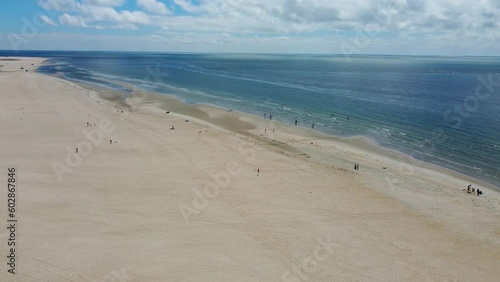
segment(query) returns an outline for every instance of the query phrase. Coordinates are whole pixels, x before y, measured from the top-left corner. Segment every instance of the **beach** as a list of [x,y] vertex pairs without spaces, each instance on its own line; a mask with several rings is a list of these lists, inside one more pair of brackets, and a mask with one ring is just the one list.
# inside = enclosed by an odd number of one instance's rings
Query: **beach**
[[[35,72],[44,58],[1,58],[0,63],[0,132],[0,166],[6,175],[8,168],[15,167],[17,172],[16,275],[8,272],[8,228],[0,231],[1,281],[495,281],[500,275],[500,194],[494,186],[438,166],[417,161],[400,153],[379,147],[361,137],[338,138],[259,117],[206,105],[187,105],[172,97],[137,90],[133,96],[121,101],[114,91],[89,87]],[[7,191],[0,193],[0,219],[7,223]],[[467,193],[465,189],[471,184],[485,193],[480,196]]]

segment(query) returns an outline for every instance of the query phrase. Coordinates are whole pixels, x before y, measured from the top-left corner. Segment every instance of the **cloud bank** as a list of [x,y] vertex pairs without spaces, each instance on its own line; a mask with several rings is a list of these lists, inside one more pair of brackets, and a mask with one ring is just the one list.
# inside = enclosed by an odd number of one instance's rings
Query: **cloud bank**
[[146,37],[153,42],[172,43],[194,42],[203,43],[189,37],[195,34],[202,39],[206,39],[206,44],[231,45],[236,47],[254,40],[264,44],[286,40],[287,44],[300,46],[313,43],[321,45],[321,49],[311,45],[314,50],[328,51],[325,44],[333,44],[330,52],[338,52],[346,48],[369,52],[377,49],[378,44],[395,48],[406,48],[410,44],[420,42],[428,50],[461,49],[465,51],[475,49],[492,49],[500,43],[498,32],[500,13],[500,2],[493,0],[478,0],[474,2],[463,0],[382,0],[378,1],[360,0],[316,0],[312,1],[300,0],[201,0],[195,1],[179,0],[39,0],[38,5],[45,10],[54,12],[55,16],[40,19],[45,23],[52,26],[91,29],[104,29],[147,30]]

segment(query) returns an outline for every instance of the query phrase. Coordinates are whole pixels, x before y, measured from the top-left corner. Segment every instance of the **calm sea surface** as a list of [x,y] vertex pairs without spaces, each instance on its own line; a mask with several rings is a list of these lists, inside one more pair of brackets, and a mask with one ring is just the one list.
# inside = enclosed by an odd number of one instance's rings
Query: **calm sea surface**
[[[51,64],[40,68],[40,72],[50,74],[61,74],[68,79],[89,82],[126,91],[123,87],[109,81],[126,82],[147,90],[172,94],[189,103],[206,103],[262,116],[272,114],[273,118],[291,124],[297,119],[300,126],[310,127],[313,122],[316,129],[333,135],[346,136],[362,135],[371,138],[379,144],[487,181],[500,186],[500,57],[424,57],[402,56],[351,56],[349,61],[343,56],[307,55],[183,54],[111,52],[24,51],[16,53],[9,51],[0,51],[0,56],[41,56],[50,58]],[[445,140],[433,138],[433,132],[442,132]],[[487,84],[491,77],[496,84]]]

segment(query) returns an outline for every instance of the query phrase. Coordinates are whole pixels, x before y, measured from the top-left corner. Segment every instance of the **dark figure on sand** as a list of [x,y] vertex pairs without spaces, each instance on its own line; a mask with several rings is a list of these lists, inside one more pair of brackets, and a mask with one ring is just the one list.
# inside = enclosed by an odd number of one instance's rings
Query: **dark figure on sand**
[[468,185],[467,190],[467,191],[470,195],[471,193],[474,194],[474,193],[478,196],[483,194],[483,192],[478,188],[474,188],[470,185]]
[[297,126],[297,122],[299,121],[295,120],[295,126]]

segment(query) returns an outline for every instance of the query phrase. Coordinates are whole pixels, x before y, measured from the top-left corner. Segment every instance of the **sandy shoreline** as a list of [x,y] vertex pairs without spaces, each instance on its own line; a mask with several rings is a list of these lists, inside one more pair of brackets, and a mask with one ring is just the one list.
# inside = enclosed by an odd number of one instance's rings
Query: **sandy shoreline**
[[[454,177],[469,183],[482,189],[489,189],[499,192],[500,187],[486,181],[472,177],[436,164],[416,159],[404,153],[378,145],[375,141],[364,136],[342,137],[330,135],[323,132],[302,127],[297,127],[274,120],[268,120],[254,115],[241,112],[232,112],[229,119],[226,114],[228,110],[217,106],[202,104],[186,104],[174,96],[162,93],[154,93],[135,89],[136,93],[130,97],[137,97],[143,103],[151,105],[166,111],[170,110],[189,118],[196,118],[201,122],[207,122],[220,128],[257,138],[270,142],[283,145],[289,145],[299,140],[306,140],[311,142],[326,141],[321,147],[326,150],[334,145],[347,146],[352,150],[367,154],[373,154],[379,157],[398,161],[404,164],[397,168],[397,174],[411,175],[407,168],[416,166],[429,170],[434,170]],[[100,97],[110,101],[118,102],[124,94],[113,90],[109,90],[93,85],[76,82],[80,86],[105,94]],[[110,82],[122,85],[132,90],[133,86],[110,80]],[[271,130],[279,126],[280,134]],[[288,150],[296,151],[292,146],[286,146]],[[138,101],[133,101],[130,105],[137,105]],[[121,104],[125,107],[130,106],[126,102]]]
[[[10,133],[0,140],[2,169],[15,165],[19,171],[19,268],[14,280],[3,268],[0,272],[0,281],[107,281],[121,275],[132,281],[441,281],[494,281],[500,274],[497,262],[500,257],[500,195],[490,185],[474,180],[474,186],[485,190],[485,195],[477,197],[462,191],[473,179],[430,164],[411,165],[411,173],[400,172],[402,154],[370,145],[365,140],[334,138],[320,133],[206,105],[186,105],[173,98],[160,94],[135,95],[126,102],[131,107],[112,101],[113,93],[95,89],[85,89],[71,82],[32,72],[44,59],[23,58],[19,61],[0,61],[0,81],[3,86],[0,98],[0,131]],[[7,254],[6,230],[0,232],[0,254]],[[83,160],[73,167],[67,163],[79,154]],[[6,208],[0,208],[0,218],[6,220]],[[353,163],[360,163],[360,171],[353,170]],[[102,133],[101,142],[90,142]],[[93,144],[87,151],[80,145]],[[6,192],[0,198],[5,203]]]

